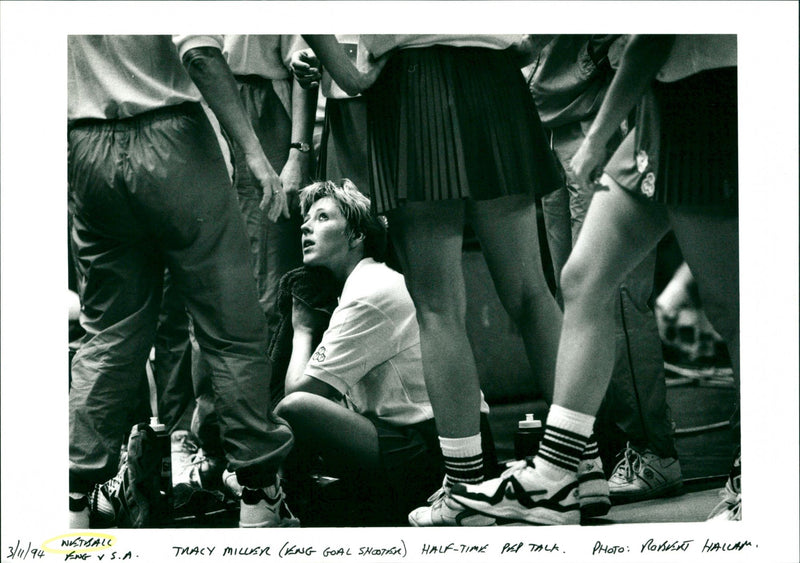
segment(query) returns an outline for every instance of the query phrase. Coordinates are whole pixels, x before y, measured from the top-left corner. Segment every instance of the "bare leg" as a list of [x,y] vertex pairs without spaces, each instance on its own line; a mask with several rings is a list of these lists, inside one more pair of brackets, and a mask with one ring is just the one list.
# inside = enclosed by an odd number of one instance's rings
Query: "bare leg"
[[324,397],[306,392],[295,392],[286,396],[275,409],[275,413],[286,420],[291,427],[299,448],[303,444],[312,445],[316,453],[323,456],[329,469],[340,475],[352,474],[356,470],[366,473],[376,473],[381,470],[379,445],[377,433],[372,423],[363,416]]
[[502,304],[521,332],[528,359],[534,375],[540,379],[546,400],[550,402],[552,398],[558,340],[561,328],[561,312],[547,285],[542,267],[536,220],[536,208],[533,198],[522,196],[511,196],[488,201],[472,202],[469,206],[469,218],[479,240],[497,292]]
[[602,181],[605,187],[595,193],[580,236],[562,274],[562,288],[565,305],[565,311],[557,359],[554,403],[571,410],[591,415],[596,414],[607,388],[613,370],[615,342],[614,300],[620,284],[631,270],[651,251],[670,227],[663,208],[636,200],[604,174]]
[[390,232],[405,275],[406,284],[416,307],[420,330],[421,350],[425,381],[435,415],[438,436],[449,438],[462,438],[479,434],[480,387],[473,353],[467,337],[465,317],[466,313],[466,295],[461,261],[464,217],[464,203],[460,199],[434,202],[409,203],[392,211],[389,217]]
[[726,343],[732,363],[735,385],[739,388],[740,363],[739,354],[739,268],[738,217],[712,213],[700,213],[687,209],[669,208],[669,218],[685,259],[697,282],[704,311],[712,324]]

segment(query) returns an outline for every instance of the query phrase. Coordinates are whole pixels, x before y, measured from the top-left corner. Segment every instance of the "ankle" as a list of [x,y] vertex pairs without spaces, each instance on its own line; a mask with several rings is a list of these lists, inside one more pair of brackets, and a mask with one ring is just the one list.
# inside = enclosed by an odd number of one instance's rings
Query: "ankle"
[[560,466],[553,464],[537,455],[534,459],[534,469],[545,478],[552,481],[560,481],[566,477],[570,477],[576,478],[575,473],[567,470]]

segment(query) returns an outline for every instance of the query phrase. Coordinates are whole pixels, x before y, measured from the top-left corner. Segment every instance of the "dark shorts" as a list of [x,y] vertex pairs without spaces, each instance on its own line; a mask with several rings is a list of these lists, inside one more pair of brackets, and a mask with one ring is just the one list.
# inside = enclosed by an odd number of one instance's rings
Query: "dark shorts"
[[605,168],[605,172],[624,188],[640,197],[668,205],[693,206],[714,206],[737,211],[738,196],[737,78],[735,66],[702,72],[672,83],[655,83],[653,89],[644,98],[637,111],[636,126],[622,143]]
[[554,157],[548,146],[540,121],[520,70],[509,52],[482,48],[436,46],[427,48],[404,49],[392,54],[375,85],[366,92],[369,141],[370,179],[375,210],[382,214],[408,201],[432,201],[467,198],[485,200],[508,195],[548,193],[563,184]]

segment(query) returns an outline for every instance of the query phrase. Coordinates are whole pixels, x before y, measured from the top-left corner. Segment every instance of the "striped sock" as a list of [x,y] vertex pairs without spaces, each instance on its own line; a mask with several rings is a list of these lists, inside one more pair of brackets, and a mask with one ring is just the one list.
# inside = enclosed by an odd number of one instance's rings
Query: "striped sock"
[[595,437],[593,433],[589,438],[585,448],[581,456],[581,460],[592,460],[599,457],[599,448]]
[[480,433],[473,436],[458,438],[452,438],[438,437],[443,456],[447,484],[452,484],[457,482],[466,483],[479,483],[484,480],[483,458]]
[[554,404],[550,408],[548,415],[544,434],[535,463],[536,467],[542,469],[545,476],[553,479],[560,478],[566,473],[575,474],[583,453],[592,434],[595,417],[567,409]]

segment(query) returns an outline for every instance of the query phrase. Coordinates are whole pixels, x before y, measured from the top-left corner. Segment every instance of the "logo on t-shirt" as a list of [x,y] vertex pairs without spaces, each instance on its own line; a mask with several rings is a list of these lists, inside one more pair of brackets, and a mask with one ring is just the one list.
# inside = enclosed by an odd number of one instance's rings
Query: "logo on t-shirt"
[[319,362],[323,362],[326,358],[326,349],[324,346],[320,346],[313,355],[311,359],[314,361]]

